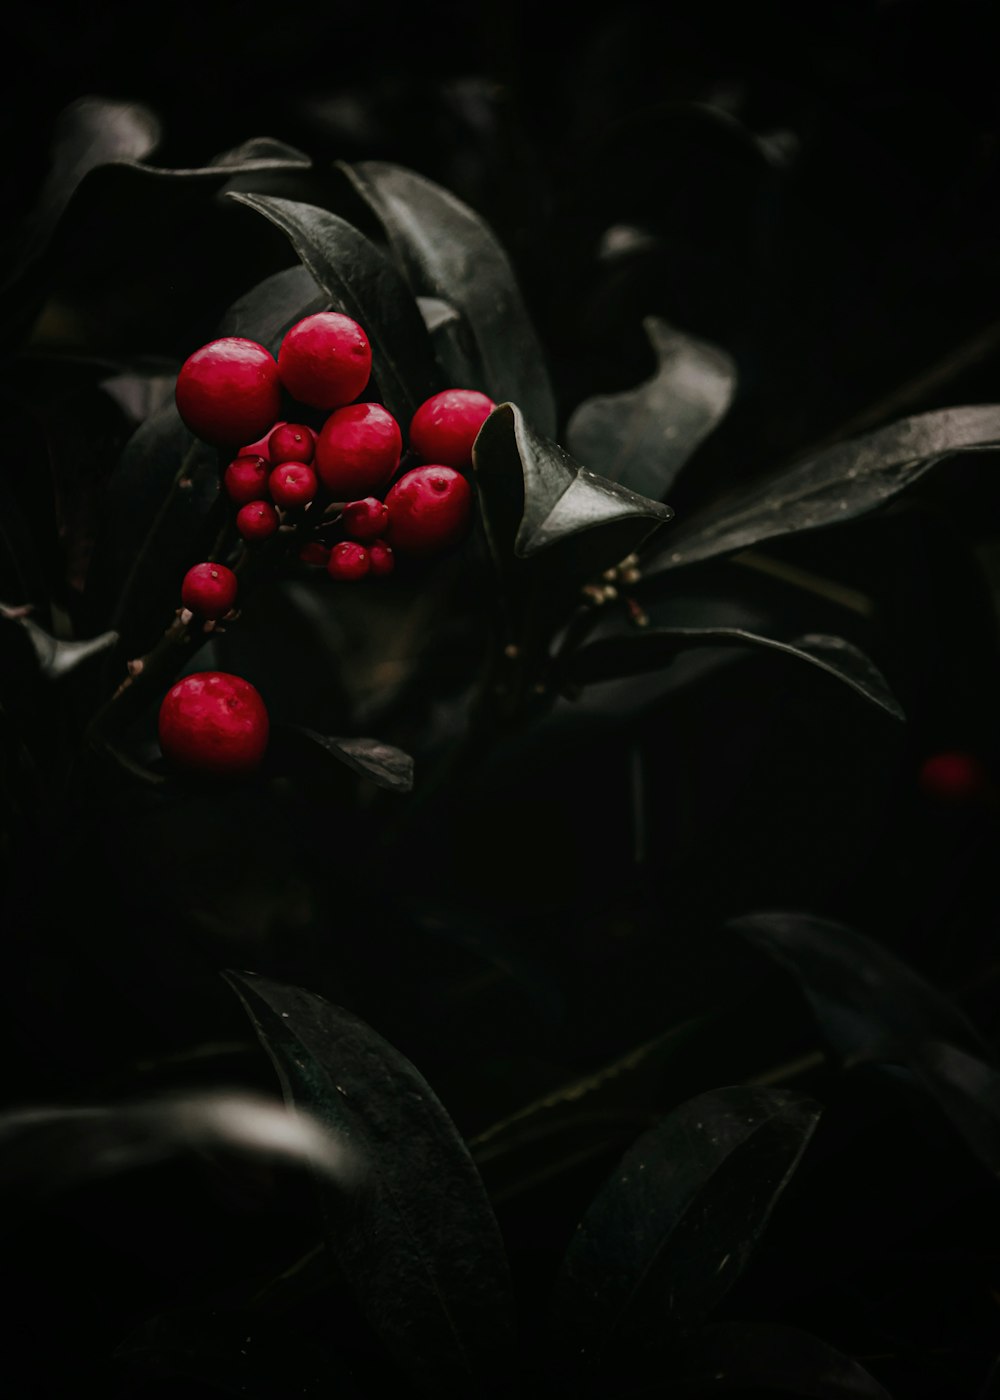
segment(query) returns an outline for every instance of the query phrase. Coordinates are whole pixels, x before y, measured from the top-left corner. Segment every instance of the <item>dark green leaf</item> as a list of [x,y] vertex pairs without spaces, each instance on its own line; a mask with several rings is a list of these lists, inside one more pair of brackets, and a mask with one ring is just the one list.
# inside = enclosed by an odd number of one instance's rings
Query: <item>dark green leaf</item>
[[351,737],[341,738],[323,735],[303,726],[285,726],[315,745],[336,760],[382,788],[399,793],[410,792],[413,786],[413,758],[400,749],[376,739]]
[[736,388],[736,370],[730,357],[716,347],[681,333],[656,316],[642,322],[659,364],[653,377],[636,388],[625,392],[591,398],[577,408],[567,424],[567,443],[573,455],[603,475],[649,497],[660,500],[668,492],[686,461],[725,415]]
[[0,618],[21,628],[29,640],[36,659],[39,673],[49,680],[60,680],[75,670],[82,663],[114,646],[118,640],[118,633],[110,631],[90,639],[78,641],[69,641],[55,638],[36,623],[19,608],[12,608],[0,603]]
[[500,405],[485,422],[474,445],[474,465],[480,493],[484,521],[494,557],[502,575],[547,550],[556,562],[554,568],[564,586],[574,589],[631,553],[655,527],[673,517],[670,507],[645,498],[580,466],[563,448],[534,431],[518,407],[509,403]]
[[890,501],[949,456],[959,452],[992,449],[1000,444],[1000,405],[983,405],[948,409],[917,415],[834,447],[792,469],[755,484],[739,496],[692,517],[676,527],[668,540],[645,560],[644,571],[650,575],[750,547],[760,541],[848,521],[865,514]]
[[406,431],[416,408],[437,389],[432,347],[414,298],[393,266],[365,236],[338,216],[307,203],[234,192],[230,197],[264,215],[288,237],[305,268],[325,292],[333,309],[353,318],[363,327],[372,345],[373,374],[387,408]]
[[[902,1064],[923,1090],[934,1099],[971,1150],[992,1174],[1000,1176],[1000,1072],[982,1060],[950,1044],[939,1041],[928,1040],[918,1044],[885,1052],[885,1059]],[[873,1057],[881,1059],[884,1055],[876,1050]]]
[[889,1394],[862,1366],[821,1339],[799,1329],[778,1324],[728,1322],[707,1327],[685,1342],[677,1361],[677,1372],[671,1377],[670,1394],[679,1400],[731,1390],[752,1389],[768,1390],[814,1400],[890,1400]]
[[948,998],[885,949],[853,929],[833,921],[793,911],[769,911],[734,919],[727,925],[788,971],[797,980],[826,1039],[842,1058],[856,1057],[888,1043],[908,1046],[929,1039],[946,1039],[976,1049],[983,1049],[979,1035],[958,1008]]
[[392,251],[416,296],[440,298],[458,310],[471,330],[476,349],[476,381],[448,386],[481,389],[497,401],[515,401],[538,431],[551,437],[556,431],[555,402],[542,349],[526,310],[508,257],[482,218],[446,190],[406,168],[377,160],[340,167],[382,223]]
[[213,1092],[168,1096],[90,1107],[32,1108],[8,1112],[0,1117],[0,1186],[33,1196],[64,1189],[91,1177],[104,1177],[162,1161],[184,1151],[230,1150],[306,1165],[342,1190],[354,1183],[357,1167],[352,1146],[306,1113],[291,1114],[281,1102],[241,1092]]
[[234,303],[225,314],[218,329],[219,337],[237,336],[255,340],[267,348],[276,356],[286,331],[304,317],[329,308],[329,300],[307,268],[300,264],[269,276]]
[[568,662],[567,674],[572,683],[580,685],[658,669],[669,664],[678,653],[690,647],[744,646],[770,649],[818,667],[846,684],[865,699],[899,719],[906,717],[881,673],[863,652],[842,638],[818,634],[809,634],[786,641],[734,627],[681,627],[640,629],[633,627],[619,635],[596,640],[580,649]]
[[363,1160],[365,1176],[347,1208],[339,1193],[324,1193],[329,1243],[370,1325],[422,1392],[439,1396],[502,1395],[508,1392],[512,1362],[512,1301],[503,1245],[482,1182],[465,1146],[436,1096],[413,1065],[358,1018],[310,993],[250,975],[229,973],[227,978],[243,1002],[291,1102],[310,1109],[350,1143]]
[[563,1354],[584,1371],[614,1354],[658,1347],[715,1308],[745,1267],[783,1190],[795,1170],[819,1118],[819,1106],[798,1095],[747,1087],[734,1087],[703,1094],[676,1109],[662,1123],[639,1138],[589,1208],[571,1241],[555,1291],[555,1312]]

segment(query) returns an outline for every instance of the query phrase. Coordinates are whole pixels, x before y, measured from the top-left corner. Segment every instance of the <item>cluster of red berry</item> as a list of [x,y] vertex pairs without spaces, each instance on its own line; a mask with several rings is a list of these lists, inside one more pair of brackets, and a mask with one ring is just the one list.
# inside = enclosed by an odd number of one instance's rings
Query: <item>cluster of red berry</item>
[[[402,460],[403,436],[398,422],[380,402],[355,402],[368,386],[372,367],[371,345],[361,325],[345,315],[326,311],[302,319],[285,334],[276,359],[259,343],[236,336],[213,341],[193,353],[184,364],[176,382],[176,406],[185,425],[203,442],[238,451],[223,473],[223,488],[236,509],[235,527],[246,542],[265,540],[285,525],[311,531],[297,551],[301,562],[322,565],[334,579],[351,580],[391,573],[395,553],[426,557],[461,539],[471,519],[472,497],[467,476],[477,432],[495,405],[484,393],[456,388],[434,395],[420,406],[409,425],[409,450],[422,462],[393,481]],[[218,773],[246,772],[258,766],[267,744],[268,716],[258,692],[241,677],[206,671],[182,679],[165,696],[159,716],[160,745],[166,757],[183,768]],[[205,562],[190,568],[182,583],[181,605],[210,626],[233,611],[238,589],[236,574],[223,563]],[[305,423],[280,419],[283,393],[305,409],[329,414],[317,431]],[[332,527],[342,538],[330,545],[320,536]]]

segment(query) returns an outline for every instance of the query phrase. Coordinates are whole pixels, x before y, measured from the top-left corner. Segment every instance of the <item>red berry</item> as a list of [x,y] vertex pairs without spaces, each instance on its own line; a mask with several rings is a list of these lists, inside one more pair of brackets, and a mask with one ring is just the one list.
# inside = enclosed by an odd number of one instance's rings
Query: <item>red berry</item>
[[192,567],[184,577],[181,590],[182,605],[203,619],[215,620],[222,617],[232,609],[236,599],[238,587],[236,575],[227,567],[219,563],[205,562]]
[[255,442],[241,448],[239,452],[239,456],[254,455],[262,457],[267,463],[271,462],[269,443],[271,436],[277,429],[286,426],[283,420],[273,424],[267,432]]
[[211,342],[194,352],[185,362],[178,375],[175,394],[178,411],[186,426],[199,438],[216,445],[236,444],[256,437],[275,422],[280,406],[280,387],[277,364],[263,345],[247,339],[231,337]]
[[257,455],[240,455],[226,469],[223,479],[223,485],[231,501],[238,505],[244,505],[252,501],[266,499],[268,491],[268,467],[264,458]]
[[304,564],[326,568],[331,554],[331,549],[317,540],[312,540],[303,544],[299,550],[298,559]]
[[269,724],[267,711],[258,691],[241,677],[222,672],[209,671],[186,676],[169,690],[160,707],[158,725],[160,746],[164,757],[177,766],[192,771],[225,776],[250,772],[259,766],[267,747]]
[[982,765],[976,756],[962,751],[945,751],[926,758],[921,766],[918,777],[919,786],[926,795],[945,802],[958,803],[980,797],[989,785]]
[[409,440],[411,449],[426,462],[442,463],[457,469],[469,469],[472,464],[472,447],[481,426],[496,406],[488,396],[477,391],[464,389],[449,389],[432,396],[418,408],[410,423]]
[[274,468],[270,476],[268,486],[272,500],[281,507],[293,507],[306,505],[314,499],[318,489],[316,474],[309,465],[299,462],[283,462]]
[[278,354],[278,371],[282,384],[295,399],[313,407],[330,410],[352,402],[365,389],[371,374],[372,357],[369,341],[360,325],[347,316],[333,312],[322,312],[303,318],[285,334]]
[[375,497],[370,496],[363,499],[351,502],[343,510],[341,523],[345,533],[350,539],[363,542],[373,541],[383,534],[388,524],[389,514],[387,507]]
[[268,438],[268,453],[271,464],[276,465],[290,461],[308,464],[313,461],[316,438],[316,433],[308,425],[284,423],[274,428]]
[[472,498],[471,488],[465,477],[449,466],[436,464],[416,468],[404,474],[385,497],[390,516],[387,537],[393,547],[405,553],[420,555],[433,553],[454,543],[466,532],[471,518]]
[[345,541],[334,546],[331,551],[327,567],[330,577],[342,580],[359,580],[369,573],[370,565],[369,552],[365,547],[355,542]]
[[368,547],[370,571],[373,576],[382,576],[392,573],[395,566],[394,556],[391,547],[383,540],[379,539],[372,542]]
[[236,521],[237,530],[246,540],[253,541],[266,539],[278,530],[280,521],[274,505],[266,501],[254,501],[245,505],[237,512]]
[[376,495],[383,490],[398,467],[402,451],[402,436],[396,420],[379,404],[365,403],[344,407],[331,414],[320,431],[316,445],[315,466],[324,485],[334,498],[352,501],[368,495]]

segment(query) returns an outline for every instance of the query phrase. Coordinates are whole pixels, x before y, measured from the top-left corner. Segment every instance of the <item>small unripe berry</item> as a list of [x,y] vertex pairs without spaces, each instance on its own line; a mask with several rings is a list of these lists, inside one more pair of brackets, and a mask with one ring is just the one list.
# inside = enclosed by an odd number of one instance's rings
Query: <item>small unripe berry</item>
[[186,426],[201,440],[220,446],[235,444],[255,438],[275,422],[280,406],[280,384],[275,360],[262,345],[248,339],[230,337],[211,342],[193,353],[185,362],[178,375],[175,393],[177,408]]
[[390,546],[383,540],[379,539],[372,542],[368,547],[369,563],[371,576],[384,576],[392,573],[395,566],[394,554]]
[[388,543],[401,552],[416,555],[430,554],[448,547],[464,535],[471,519],[472,494],[469,482],[457,470],[445,465],[434,464],[416,468],[406,473],[394,485],[385,498],[390,517],[387,532]]
[[419,407],[410,423],[409,442],[412,451],[426,462],[444,464],[465,471],[472,466],[472,448],[482,424],[496,406],[488,396],[477,391],[464,389],[449,389],[432,396]]
[[268,438],[268,455],[273,466],[290,461],[308,464],[312,463],[315,449],[316,433],[309,426],[301,424],[283,423],[274,428]]
[[390,481],[399,464],[402,451],[402,436],[396,420],[382,405],[371,403],[344,406],[331,414],[320,431],[316,445],[315,466],[322,483],[335,499],[352,501],[370,495],[378,495]]
[[266,499],[268,492],[268,467],[263,457],[256,455],[242,455],[229,464],[223,476],[223,485],[231,501],[238,505],[244,505],[252,501]]
[[308,565],[326,568],[331,554],[331,549],[317,540],[312,540],[304,543],[301,547],[298,554],[299,561]]
[[347,504],[342,513],[341,524],[345,533],[350,539],[366,543],[380,537],[386,529],[389,518],[388,508],[376,498],[371,496]]
[[351,541],[344,541],[334,546],[331,551],[327,566],[328,573],[335,579],[352,581],[361,579],[369,573],[370,567],[369,551],[363,546]]
[[221,618],[233,608],[237,595],[238,585],[235,573],[224,565],[212,562],[205,562],[192,567],[184,577],[181,590],[182,605],[201,618],[215,620]]
[[269,479],[268,486],[272,500],[278,505],[285,508],[306,505],[315,498],[318,488],[316,474],[309,465],[299,462],[283,462],[274,468]]
[[259,766],[267,747],[269,728],[268,713],[259,692],[243,678],[223,672],[195,673],[183,678],[168,691],[161,705],[158,718],[159,743],[164,757],[173,764],[189,771],[222,776],[233,776],[251,772]]
[[245,505],[236,513],[236,528],[243,538],[249,541],[256,541],[268,538],[278,530],[280,522],[274,505],[266,501],[254,501]]
[[360,325],[347,316],[333,312],[322,312],[303,318],[285,334],[278,355],[278,372],[282,384],[295,399],[312,407],[330,410],[351,403],[366,388],[371,372],[372,358],[369,340]]

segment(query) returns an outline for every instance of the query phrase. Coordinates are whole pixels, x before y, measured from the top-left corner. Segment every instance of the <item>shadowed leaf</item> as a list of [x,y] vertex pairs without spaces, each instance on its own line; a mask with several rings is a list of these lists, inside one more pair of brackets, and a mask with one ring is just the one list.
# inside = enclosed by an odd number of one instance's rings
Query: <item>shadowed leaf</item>
[[855,930],[831,920],[792,911],[769,911],[736,918],[727,925],[795,977],[826,1039],[841,1058],[857,1057],[886,1044],[915,1045],[927,1039],[946,1039],[976,1049],[982,1049],[982,1040],[957,1006],[895,956]]
[[862,1366],[821,1339],[799,1329],[778,1324],[729,1322],[707,1327],[686,1342],[677,1359],[677,1369],[669,1390],[681,1400],[735,1390],[766,1390],[814,1400],[890,1400],[889,1394]]
[[338,1194],[323,1192],[329,1246],[354,1290],[368,1322],[422,1393],[443,1396],[506,1395],[513,1361],[512,1304],[506,1261],[496,1221],[472,1159],[441,1104],[412,1064],[357,1017],[311,993],[246,974],[227,973],[227,979],[238,994],[281,1079],[286,1099],[311,1110],[348,1140],[362,1160],[365,1176],[348,1204]]
[[329,300],[307,268],[300,264],[269,276],[235,302],[223,316],[218,329],[218,337],[238,336],[255,340],[276,356],[286,331],[304,317],[329,308]]
[[597,1366],[617,1354],[658,1346],[711,1311],[721,1300],[745,1267],[781,1194],[795,1170],[819,1118],[819,1106],[796,1094],[735,1086],[701,1095],[672,1112],[661,1124],[638,1138],[589,1208],[571,1241],[555,1291],[555,1313],[562,1354],[582,1370]]
[[660,318],[650,316],[643,323],[659,365],[653,377],[633,390],[589,399],[575,410],[567,426],[567,443],[574,456],[605,477],[649,497],[662,500],[688,459],[724,416],[736,389],[736,371],[731,358],[718,348],[677,331]]
[[906,716],[881,673],[863,652],[842,638],[813,633],[785,641],[736,627],[686,627],[633,629],[618,636],[595,640],[574,654],[567,666],[567,675],[574,684],[582,685],[658,669],[669,664],[679,652],[691,647],[747,646],[769,649],[818,667],[844,683],[865,699],[898,719]]
[[372,347],[374,377],[384,403],[405,431],[417,407],[438,388],[430,339],[414,298],[392,263],[353,226],[326,210],[296,201],[234,192],[228,196],[263,215],[287,236],[300,260],[327,297],[331,308],[356,320],[364,329]]
[[[460,313],[474,338],[476,381],[448,386],[483,390],[496,401],[515,401],[539,432],[552,436],[556,430],[555,402],[542,349],[523,302],[510,261],[490,228],[477,214],[448,191],[409,169],[385,162],[367,161],[340,167],[383,225],[389,244],[415,295],[444,299]],[[456,370],[465,367],[459,362],[447,366]]]
[[651,575],[750,547],[762,541],[855,519],[894,499],[947,457],[959,452],[993,449],[1000,445],[1000,405],[951,408],[917,415],[836,446],[787,471],[758,482],[742,494],[683,521],[671,534],[670,539],[645,558],[644,573]]

